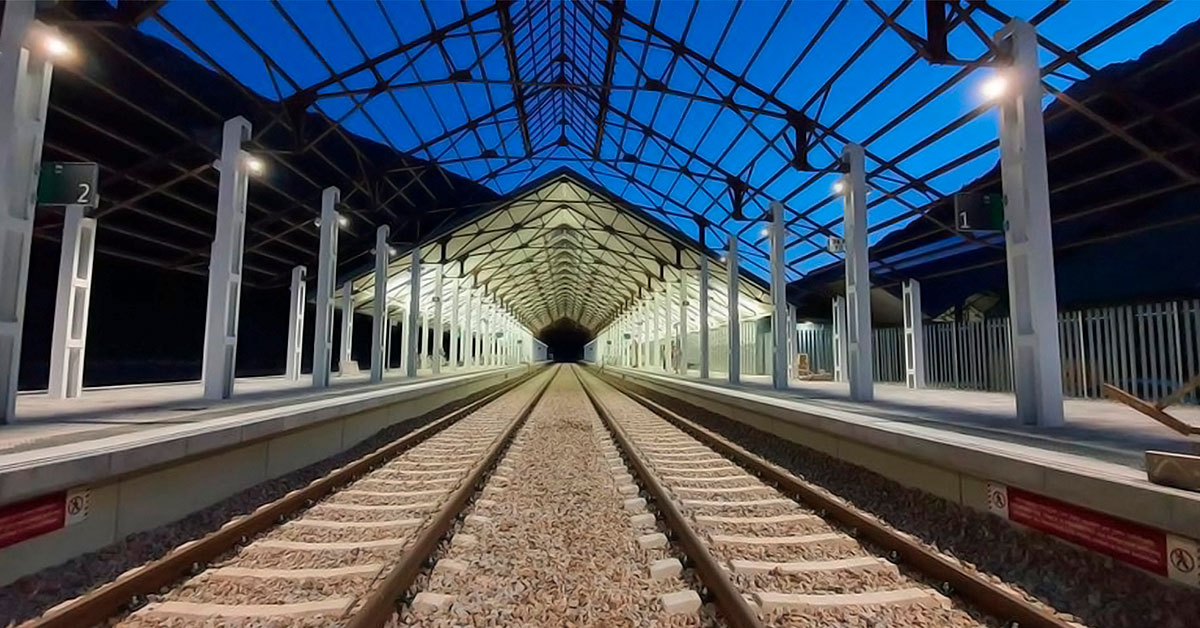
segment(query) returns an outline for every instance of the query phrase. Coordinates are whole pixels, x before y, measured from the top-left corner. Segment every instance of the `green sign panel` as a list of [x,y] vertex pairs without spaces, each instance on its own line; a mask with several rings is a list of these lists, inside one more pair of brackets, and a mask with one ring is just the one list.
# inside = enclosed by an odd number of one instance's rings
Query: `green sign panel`
[[1005,232],[1004,199],[1003,194],[995,193],[961,193],[955,195],[955,227],[957,231],[986,232]]
[[81,162],[48,162],[42,164],[41,172],[38,180],[37,201],[39,205],[54,206],[79,205],[89,208],[94,208],[98,205],[99,197],[97,186],[98,182],[98,167],[97,163]]

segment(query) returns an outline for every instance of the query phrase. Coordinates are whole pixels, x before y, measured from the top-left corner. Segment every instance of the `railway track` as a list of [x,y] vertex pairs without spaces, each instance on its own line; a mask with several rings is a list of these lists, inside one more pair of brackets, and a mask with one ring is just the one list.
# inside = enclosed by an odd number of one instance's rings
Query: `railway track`
[[669,528],[718,602],[722,616],[734,627],[763,626],[929,627],[1007,626],[1061,628],[1075,625],[913,540],[890,529],[877,520],[652,401],[587,374],[579,374],[586,392]]
[[494,393],[416,431],[244,517],[234,519],[214,533],[178,547],[163,558],[132,571],[23,625],[29,628],[78,627],[100,624],[128,628],[235,625],[311,627],[345,626],[355,628],[383,625],[393,614],[396,600],[411,584],[543,394],[554,373],[544,373]]

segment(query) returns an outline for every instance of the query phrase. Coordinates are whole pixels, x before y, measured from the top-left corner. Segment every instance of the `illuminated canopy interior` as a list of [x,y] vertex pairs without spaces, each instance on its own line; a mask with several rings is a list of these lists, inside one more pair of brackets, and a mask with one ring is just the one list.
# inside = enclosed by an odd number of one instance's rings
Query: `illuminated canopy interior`
[[[435,291],[435,266],[440,264],[443,272],[442,306],[452,303],[455,278],[466,277],[472,286],[487,286],[488,298],[507,306],[521,323],[536,332],[563,318],[573,320],[592,331],[601,329],[638,294],[658,293],[661,301],[667,285],[676,290],[683,267],[691,329],[699,328],[698,274],[701,254],[710,256],[710,323],[716,327],[726,319],[727,287],[724,264],[714,254],[701,252],[696,241],[590,184],[569,170],[550,174],[515,193],[483,215],[440,234],[419,249],[423,264],[420,297],[422,311],[429,311]],[[388,271],[389,310],[408,307],[410,252],[398,252]],[[763,286],[749,275],[741,280],[739,305],[744,319],[769,313],[769,297]],[[374,274],[368,271],[353,281],[355,307],[364,307],[374,300]],[[663,306],[679,309],[675,301]]]

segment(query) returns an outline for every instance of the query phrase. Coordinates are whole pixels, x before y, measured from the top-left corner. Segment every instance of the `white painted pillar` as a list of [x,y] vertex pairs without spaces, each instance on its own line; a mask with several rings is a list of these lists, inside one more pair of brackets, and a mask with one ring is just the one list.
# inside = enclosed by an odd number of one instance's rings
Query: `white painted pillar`
[[738,270],[738,241],[736,235],[731,235],[726,259],[727,271],[727,303],[728,307],[727,318],[727,327],[729,351],[728,368],[728,381],[732,384],[740,383],[741,358],[740,317],[739,304],[740,278]]
[[773,200],[770,204],[771,224],[769,228],[770,284],[772,307],[772,345],[771,349],[772,365],[772,388],[779,390],[788,389],[788,360],[789,354],[788,327],[788,307],[786,291],[785,240],[786,232],[785,213],[783,204]]
[[345,281],[342,287],[342,304],[341,339],[339,365],[339,374],[343,376],[348,374],[347,368],[353,360],[352,353],[352,348],[354,309],[352,281]]
[[381,382],[387,367],[388,347],[390,340],[390,315],[387,300],[387,270],[390,254],[388,240],[390,232],[388,225],[381,225],[376,232],[374,280],[374,297],[372,309],[372,345],[370,357],[371,363],[370,381],[374,383]]
[[832,333],[833,355],[833,377],[836,382],[847,382],[846,366],[848,349],[846,341],[846,302],[844,297],[835,296],[832,301]]
[[420,307],[421,264],[419,247],[414,247],[410,256],[409,288],[409,300],[403,332],[404,336],[402,357],[405,375],[412,378],[417,376],[418,363],[417,359],[418,345],[418,322]]
[[787,334],[788,356],[788,373],[789,381],[797,375],[796,366],[798,352],[797,323],[797,311],[794,305],[788,304]]
[[301,373],[303,346],[303,337],[306,303],[306,268],[302,266],[295,266],[291,274],[290,305],[288,327],[288,338],[285,379],[292,381],[298,381]]
[[444,282],[444,263],[439,263],[435,267],[434,301],[431,325],[430,352],[432,367],[432,373],[436,375],[440,374],[443,357],[443,310],[442,305]]
[[0,409],[0,424],[12,422],[15,417],[26,289],[35,206],[35,195],[53,67],[40,48],[26,48],[30,27],[34,24],[35,6],[33,2],[7,2],[0,6],[3,19],[0,23],[0,370],[0,394],[4,395]]
[[909,388],[925,388],[923,319],[921,309],[920,283],[916,280],[910,279],[903,284],[903,300],[905,341],[904,345],[906,370],[906,383]]
[[867,228],[867,213],[864,156],[862,146],[848,142],[843,148],[842,158],[844,166],[848,167],[843,190],[844,199],[845,273],[847,309],[845,329],[848,349],[846,368],[850,399],[857,401],[871,401],[873,397],[873,361]]
[[451,278],[451,292],[452,296],[451,309],[450,334],[449,333],[450,345],[449,367],[452,372],[458,370],[461,356],[461,319],[460,315],[461,301],[460,294],[462,281],[461,277]]
[[243,164],[245,155],[241,144],[250,139],[252,125],[243,117],[236,117],[224,123],[221,157],[217,165],[220,173],[218,189],[218,207],[215,234],[210,256],[204,351],[202,362],[202,383],[205,399],[225,399],[233,394],[236,360],[238,318],[242,277],[242,254],[244,243],[246,201],[249,173]]
[[476,367],[474,347],[474,321],[472,320],[475,298],[473,289],[468,287],[465,291],[465,304],[463,327],[463,336],[462,340],[463,346],[463,363],[465,367]]
[[663,305],[665,328],[664,339],[664,372],[673,372],[675,368],[675,361],[672,352],[672,347],[675,335],[675,330],[672,313],[672,308],[674,301],[674,290],[672,284],[668,281],[664,281],[664,298]]
[[677,333],[678,353],[675,368],[677,374],[686,375],[687,370],[686,345],[688,326],[688,299],[687,272],[681,267],[679,271],[678,300],[678,309],[679,321]]
[[710,270],[707,255],[702,254],[700,258],[699,281],[699,374],[701,379],[708,379],[710,375],[710,348],[709,335],[710,331],[709,312],[710,301],[709,292]]
[[336,274],[339,222],[336,207],[340,200],[340,191],[333,186],[323,189],[320,232],[313,360],[313,386],[318,388],[327,387],[330,379],[333,342],[334,283]]
[[65,208],[52,343],[48,393],[51,398],[77,398],[82,391],[96,228],[96,219],[84,217],[84,206],[70,205]]
[[420,311],[418,314],[418,337],[416,349],[418,370],[424,366],[427,360],[426,345],[429,330],[428,327],[428,320],[424,312]]
[[1048,179],[1037,36],[1033,25],[1015,18],[996,34],[997,43],[1011,51],[1012,65],[1008,70],[1011,93],[1000,96],[1000,140],[1002,183],[1005,201],[1005,233],[1011,324],[1012,370],[1017,416],[1022,424],[1057,427],[1064,423],[1062,380]]

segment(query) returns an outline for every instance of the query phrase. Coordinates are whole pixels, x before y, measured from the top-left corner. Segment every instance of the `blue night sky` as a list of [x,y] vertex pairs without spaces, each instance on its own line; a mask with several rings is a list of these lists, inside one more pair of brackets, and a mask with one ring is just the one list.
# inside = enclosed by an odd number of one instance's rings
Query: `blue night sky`
[[[423,44],[380,64],[377,71],[395,88],[356,107],[362,96],[342,92],[375,86],[376,75],[364,70],[323,91],[314,107],[352,132],[433,161],[503,193],[561,166],[569,167],[694,236],[694,213],[719,223],[730,212],[725,173],[737,174],[751,185],[749,216],[757,215],[770,199],[781,199],[793,211],[815,210],[790,228],[788,254],[793,279],[836,259],[822,250],[826,237],[812,233],[818,223],[840,235],[841,204],[830,192],[835,175],[792,171],[779,108],[690,56],[675,57],[667,40],[676,40],[769,95],[866,147],[877,158],[890,159],[983,103],[977,89],[990,71],[976,68],[885,134],[876,131],[963,69],[917,61],[856,112],[844,115],[914,54],[897,32],[887,29],[840,76],[825,95],[815,93],[883,22],[866,4],[750,2],[706,2],[697,10],[688,2],[629,2],[612,82],[611,104],[599,160],[592,159],[597,109],[595,92],[526,87],[534,156],[527,158],[516,120],[513,91],[496,12],[449,33],[441,46]],[[172,0],[158,14],[185,39],[177,38],[159,21],[147,20],[141,30],[173,44],[201,62],[188,43],[203,48],[224,70],[265,98],[278,100],[489,6],[491,2],[228,2],[215,3],[275,62],[276,72],[205,2]],[[518,2],[512,9],[523,78],[549,83],[558,73],[550,58],[562,52],[572,58],[571,83],[600,84],[610,12],[604,7],[564,5],[557,1],[545,3]],[[1133,59],[1200,16],[1200,2],[1185,1],[1168,4],[1109,41],[1081,55],[1094,68]],[[1040,34],[1069,51],[1141,6],[1143,2],[1076,0],[1039,25]],[[909,176],[921,176],[997,138],[995,114],[986,110],[935,143],[902,159],[897,167]],[[996,164],[997,150],[991,150],[931,180],[936,192],[949,195]],[[766,262],[757,224],[730,222],[726,227],[740,230],[748,270],[765,276]],[[950,50],[959,59],[976,59],[987,51],[975,34],[962,25],[951,33]],[[1005,13],[1029,19],[1045,8],[1048,2],[994,0],[992,4]],[[911,207],[890,199],[870,208],[871,225],[911,213]],[[917,34],[925,33],[923,2],[904,7],[897,22]],[[828,166],[842,144],[832,137],[809,153],[815,168]],[[1061,90],[1085,74],[1067,64],[1045,80]],[[410,88],[403,85],[446,78],[454,70],[470,70],[473,81]],[[892,170],[868,181],[880,191],[899,188],[905,176]],[[663,81],[669,90],[699,95],[693,98],[630,88],[650,78]],[[799,65],[792,65],[824,22],[836,11],[836,16]],[[919,208],[937,197],[908,190],[900,198]],[[1002,24],[977,11],[976,20],[989,36]],[[721,249],[728,231],[711,229],[707,246]],[[721,106],[704,99],[726,99],[767,114]],[[871,243],[908,222],[909,218],[871,233]],[[444,136],[470,119],[481,119],[477,129]],[[897,11],[899,3],[880,2],[883,11]],[[639,156],[637,164],[621,160],[626,152]],[[1043,64],[1057,57],[1042,48]],[[496,158],[479,157],[487,149],[496,150]],[[561,132],[569,146],[556,145]],[[879,164],[868,157],[868,172]]]

